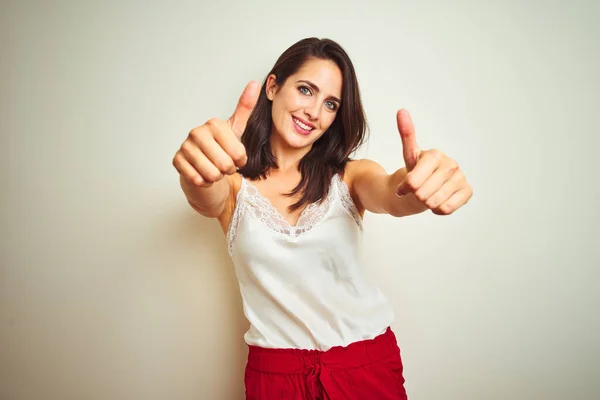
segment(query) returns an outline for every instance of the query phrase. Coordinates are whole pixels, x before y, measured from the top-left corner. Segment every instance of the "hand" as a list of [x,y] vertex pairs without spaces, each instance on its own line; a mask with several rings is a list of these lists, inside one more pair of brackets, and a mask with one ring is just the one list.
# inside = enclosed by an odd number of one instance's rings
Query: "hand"
[[260,90],[259,82],[251,81],[246,87],[240,98],[234,113],[228,120],[211,119],[204,124],[191,130],[187,138],[175,155],[173,161],[174,166],[182,177],[193,184],[200,187],[210,187],[214,183],[220,180],[226,175],[236,174],[238,168],[243,167],[247,161],[246,151],[240,139],[245,129],[249,116],[257,101]]
[[436,214],[441,215],[451,214],[466,203],[472,195],[472,189],[466,180],[456,161],[448,157],[437,149],[421,151],[416,142],[414,125],[408,111],[400,109],[397,114],[397,123],[403,146],[403,155],[407,171],[407,175],[397,188],[397,195],[401,196],[413,194],[426,207]]

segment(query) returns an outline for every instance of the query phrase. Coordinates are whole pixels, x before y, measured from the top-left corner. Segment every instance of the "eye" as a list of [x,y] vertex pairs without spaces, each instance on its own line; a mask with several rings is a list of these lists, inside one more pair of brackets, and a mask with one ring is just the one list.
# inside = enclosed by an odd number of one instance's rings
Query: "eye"
[[327,101],[326,100],[325,105],[328,109],[332,111],[336,111],[338,108],[337,104],[331,101]]
[[310,95],[312,94],[310,89],[306,86],[300,86],[298,89],[301,93],[306,95]]

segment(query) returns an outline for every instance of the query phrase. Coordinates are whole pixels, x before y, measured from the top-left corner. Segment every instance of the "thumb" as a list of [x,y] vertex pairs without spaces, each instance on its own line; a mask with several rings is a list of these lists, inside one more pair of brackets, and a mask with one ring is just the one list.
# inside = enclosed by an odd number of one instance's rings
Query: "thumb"
[[252,81],[248,83],[239,99],[238,103],[234,112],[228,121],[232,129],[238,138],[241,138],[244,131],[250,115],[257,102],[260,91],[260,84],[256,81]]
[[415,167],[419,159],[420,149],[417,144],[414,126],[410,113],[407,110],[401,109],[397,112],[397,125],[401,138],[403,149],[403,155],[406,167],[410,171]]

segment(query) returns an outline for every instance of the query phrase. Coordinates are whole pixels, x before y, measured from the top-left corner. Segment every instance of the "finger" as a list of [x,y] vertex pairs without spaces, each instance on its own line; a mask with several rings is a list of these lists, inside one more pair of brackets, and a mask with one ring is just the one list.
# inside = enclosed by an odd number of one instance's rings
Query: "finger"
[[439,167],[441,159],[441,155],[436,152],[423,152],[418,162],[412,171],[409,172],[397,188],[397,194],[402,195],[413,192],[415,192],[421,188],[426,181]]
[[414,125],[410,114],[407,110],[401,109],[397,112],[397,125],[401,138],[403,149],[403,155],[406,167],[410,171],[415,167],[419,159],[420,150],[417,144]]
[[247,160],[247,156],[245,148],[243,144],[233,136],[229,134],[225,134],[223,131],[220,130],[212,135],[218,144],[233,161],[236,167],[242,168],[246,164]]
[[186,160],[184,156],[178,153],[173,160],[173,164],[176,169],[183,178],[195,185],[200,186],[205,183],[203,179],[196,169]]
[[200,148],[193,146],[182,146],[182,151],[185,155],[185,159],[192,165],[205,182],[211,184],[221,179],[224,176],[221,172],[201,150]]
[[[420,201],[425,202],[443,187],[452,177],[454,172],[447,169],[442,168],[438,168],[432,173],[415,193],[416,196]],[[454,184],[459,183],[457,182],[453,182]]]
[[[448,178],[439,187],[425,198],[421,198],[418,190],[416,195],[429,209],[436,209],[448,200],[455,193],[464,187],[464,181],[460,175],[461,174],[453,174]],[[429,179],[425,184],[420,190],[429,184]],[[437,186],[436,182],[435,186]]]
[[216,141],[213,137],[207,136],[199,145],[199,152],[203,154],[210,162],[213,165],[223,174],[232,174],[236,172],[236,166],[232,159]]
[[471,198],[472,194],[470,187],[465,187],[456,192],[442,204],[435,209],[431,209],[433,213],[439,215],[448,215],[452,213],[465,204]]
[[228,120],[232,129],[238,138],[241,137],[245,129],[247,122],[252,111],[255,106],[259,96],[260,90],[260,84],[256,81],[252,81],[248,83],[239,99],[237,106],[233,114]]

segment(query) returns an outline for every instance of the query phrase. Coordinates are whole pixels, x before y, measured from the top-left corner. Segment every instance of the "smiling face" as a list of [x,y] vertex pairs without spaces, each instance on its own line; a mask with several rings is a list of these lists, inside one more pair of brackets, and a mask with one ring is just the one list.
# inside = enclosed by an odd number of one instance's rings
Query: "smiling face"
[[338,66],[333,61],[311,58],[296,73],[288,77],[282,86],[277,87],[275,75],[268,76],[266,88],[267,96],[272,102],[272,116],[273,128],[272,135],[276,135],[276,139],[283,141],[287,146],[298,149],[309,147],[324,134],[334,121],[341,104],[342,92],[342,74]]

